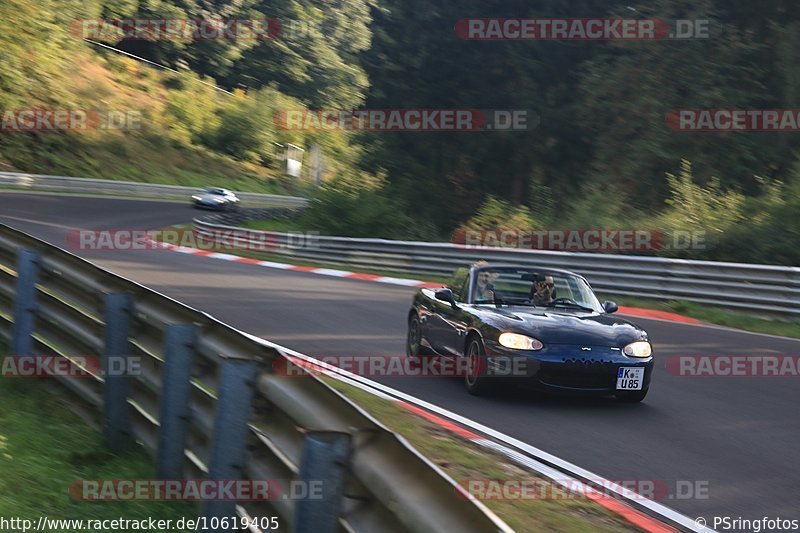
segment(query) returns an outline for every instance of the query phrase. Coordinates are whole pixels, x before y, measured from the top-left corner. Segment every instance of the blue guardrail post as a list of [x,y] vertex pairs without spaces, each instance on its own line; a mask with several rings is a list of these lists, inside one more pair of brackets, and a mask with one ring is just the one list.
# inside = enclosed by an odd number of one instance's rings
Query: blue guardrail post
[[[121,293],[106,294],[104,318],[105,322],[104,339],[103,375],[105,382],[104,391],[105,413],[105,443],[111,450],[119,451],[131,442],[130,407],[128,403],[129,381],[128,371],[130,367],[128,359],[131,353],[129,338],[129,330],[132,307],[132,299],[129,294]],[[120,373],[119,368],[124,369]]]
[[21,249],[18,254],[17,271],[17,277],[14,294],[12,343],[10,355],[32,355],[33,332],[35,323],[36,307],[36,284],[38,272],[39,253],[25,249]]
[[349,460],[351,437],[348,433],[329,431],[313,431],[306,434],[299,472],[299,477],[302,494],[290,495],[297,498],[293,531],[297,533],[312,531],[316,533],[335,533],[340,530],[338,519],[343,494],[344,480]]
[[[257,371],[257,360],[223,358],[220,379],[217,392],[217,407],[215,417],[213,438],[208,478],[214,480],[240,480],[244,478],[243,467],[245,447],[248,434],[248,425],[256,383]],[[209,524],[215,524],[219,526],[215,531],[228,531],[220,525],[227,521],[211,520],[235,516],[236,501],[219,500],[205,502],[202,513],[207,519]]]
[[187,426],[190,414],[189,404],[192,355],[192,349],[197,327],[193,325],[173,325],[168,327],[165,342],[165,364],[159,422],[160,423],[157,462],[157,475],[159,479],[182,479]]

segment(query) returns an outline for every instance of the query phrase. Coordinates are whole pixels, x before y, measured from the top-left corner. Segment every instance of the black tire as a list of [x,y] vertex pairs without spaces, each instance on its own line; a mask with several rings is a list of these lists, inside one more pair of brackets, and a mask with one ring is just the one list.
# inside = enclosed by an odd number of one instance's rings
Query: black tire
[[479,337],[473,336],[468,341],[464,355],[467,359],[467,369],[464,378],[466,387],[468,392],[473,395],[480,396],[488,394],[492,391],[494,383],[490,382],[492,378],[486,375],[487,365],[484,345]]
[[624,391],[616,393],[616,399],[621,402],[628,403],[637,403],[643,401],[648,393],[649,387],[638,391]]
[[421,356],[423,352],[421,344],[421,338],[422,334],[420,321],[418,315],[415,314],[409,318],[406,345],[406,354],[413,366],[421,364]]

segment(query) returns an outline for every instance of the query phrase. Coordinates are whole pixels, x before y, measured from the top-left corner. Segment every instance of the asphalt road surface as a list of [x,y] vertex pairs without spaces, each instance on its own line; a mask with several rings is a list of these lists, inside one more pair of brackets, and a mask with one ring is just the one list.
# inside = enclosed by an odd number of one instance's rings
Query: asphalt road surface
[[[702,327],[642,319],[632,319],[649,330],[658,362],[650,392],[643,404],[621,405],[612,400],[557,399],[510,391],[489,399],[469,396],[456,378],[391,378],[378,381],[492,427],[614,481],[653,480],[674,497],[661,502],[691,517],[702,516],[712,523],[713,516],[800,519],[800,377],[760,378],[681,377],[668,374],[663,361],[673,354],[799,354],[800,341],[711,327]],[[109,269],[209,313],[238,328],[310,355],[404,354],[405,322],[413,289],[240,264],[166,251],[72,251]],[[196,212],[187,204],[0,192],[0,221],[69,250],[66,235],[70,229],[147,229],[188,222]],[[678,483],[703,492],[692,497],[676,497]]]

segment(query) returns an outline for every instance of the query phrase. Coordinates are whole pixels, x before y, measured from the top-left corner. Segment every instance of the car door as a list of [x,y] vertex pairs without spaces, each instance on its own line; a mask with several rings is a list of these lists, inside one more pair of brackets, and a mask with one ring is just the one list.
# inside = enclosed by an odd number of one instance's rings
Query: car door
[[448,353],[445,347],[446,331],[448,327],[444,318],[451,306],[449,303],[433,299],[430,301],[430,312],[424,316],[423,333],[428,342],[435,351],[440,354],[444,354]]
[[448,304],[442,311],[440,317],[441,322],[440,343],[442,349],[441,353],[454,356],[462,354],[464,347],[464,334],[466,330],[466,314],[462,306],[466,304],[462,304],[455,309]]

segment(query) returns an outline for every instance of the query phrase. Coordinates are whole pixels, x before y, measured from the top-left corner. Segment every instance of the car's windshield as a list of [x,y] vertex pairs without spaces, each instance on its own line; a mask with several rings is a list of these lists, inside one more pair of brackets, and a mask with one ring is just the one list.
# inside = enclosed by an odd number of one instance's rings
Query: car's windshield
[[477,304],[499,302],[511,304],[570,309],[582,309],[603,313],[602,306],[587,283],[580,277],[562,273],[529,269],[491,267],[475,271],[472,283],[472,302]]
[[208,194],[221,195],[225,195],[226,193],[227,192],[223,189],[215,188],[207,188],[202,191]]

